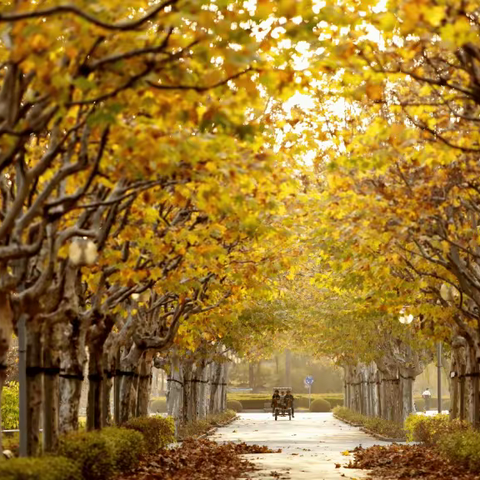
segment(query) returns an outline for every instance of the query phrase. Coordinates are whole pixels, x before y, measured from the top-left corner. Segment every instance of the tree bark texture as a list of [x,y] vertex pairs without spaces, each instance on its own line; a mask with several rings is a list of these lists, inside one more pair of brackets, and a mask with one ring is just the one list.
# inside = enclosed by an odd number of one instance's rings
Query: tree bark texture
[[142,359],[140,369],[138,383],[137,410],[137,416],[148,416],[148,409],[150,396],[151,392],[152,382],[152,364],[153,362],[151,354],[147,352]]
[[60,382],[59,378],[60,370],[60,331],[61,325],[58,324],[53,326],[45,332],[45,341],[50,347],[43,349],[44,374],[43,405],[43,450],[46,452],[54,451],[57,447],[59,431],[59,404],[60,400],[59,393]]
[[183,368],[177,356],[173,356],[171,362],[171,369],[169,377],[167,379],[168,388],[167,403],[168,415],[174,418],[175,426],[175,431],[177,434],[181,422],[183,411],[183,397],[184,399],[183,390],[184,386],[183,381]]
[[83,380],[86,361],[85,340],[85,333],[82,331],[80,319],[76,318],[70,321],[66,335],[65,344],[66,348],[62,353],[60,361],[60,367],[61,369],[59,386],[60,392],[59,425],[60,434],[78,430],[78,419]]
[[[5,293],[1,293],[0,296],[0,406],[1,404],[3,387],[6,381],[7,369],[7,358],[13,331],[13,314],[11,309],[9,296]],[[2,430],[0,427],[0,451],[2,451]],[[2,424],[1,411],[0,412],[0,425]]]
[[398,363],[392,358],[386,357],[379,361],[368,364],[360,363],[353,365],[344,365],[345,399],[344,403],[346,407],[367,416],[380,417],[401,424],[413,412],[413,381],[423,368],[417,360],[412,358],[410,363]]
[[27,456],[37,456],[39,453],[39,432],[41,424],[42,401],[43,393],[43,374],[42,335],[40,330],[34,322],[27,322],[27,353],[26,357],[27,389]]

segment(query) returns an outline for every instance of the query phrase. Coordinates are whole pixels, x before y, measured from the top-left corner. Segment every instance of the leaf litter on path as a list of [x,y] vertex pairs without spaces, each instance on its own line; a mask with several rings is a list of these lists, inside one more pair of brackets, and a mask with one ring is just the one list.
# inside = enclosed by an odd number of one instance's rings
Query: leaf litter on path
[[165,449],[156,454],[144,459],[139,468],[130,474],[117,477],[116,480],[228,480],[235,479],[246,473],[258,469],[253,463],[241,456],[245,454],[281,453],[281,450],[272,450],[265,446],[253,445],[248,445],[244,443],[226,443],[220,444],[207,439],[187,439],[179,446],[172,449]]
[[470,472],[461,466],[450,461],[438,453],[435,449],[420,445],[407,445],[394,444],[386,446],[376,445],[366,449],[359,447],[352,451],[354,458],[345,468],[363,469],[372,470],[369,478],[387,480],[411,480],[415,479],[430,480],[480,480],[480,475]]

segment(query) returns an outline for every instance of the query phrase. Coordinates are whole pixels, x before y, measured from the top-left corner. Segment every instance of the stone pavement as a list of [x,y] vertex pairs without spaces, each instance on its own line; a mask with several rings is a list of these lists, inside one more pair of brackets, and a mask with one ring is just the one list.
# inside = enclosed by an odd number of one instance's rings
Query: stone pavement
[[[219,429],[210,438],[216,441],[243,441],[249,444],[265,445],[272,449],[282,449],[282,453],[253,455],[246,456],[262,470],[251,474],[248,478],[266,480],[278,479],[299,480],[331,480],[362,479],[368,476],[366,471],[346,469],[342,466],[348,463],[352,457],[341,454],[347,450],[351,450],[360,445],[366,447],[376,444],[388,444],[389,442],[380,441],[354,427],[335,419],[331,413],[297,412],[291,422],[286,418],[280,418],[276,422],[270,413],[239,413],[239,419],[227,426]],[[340,464],[341,468],[336,468],[336,464]]]

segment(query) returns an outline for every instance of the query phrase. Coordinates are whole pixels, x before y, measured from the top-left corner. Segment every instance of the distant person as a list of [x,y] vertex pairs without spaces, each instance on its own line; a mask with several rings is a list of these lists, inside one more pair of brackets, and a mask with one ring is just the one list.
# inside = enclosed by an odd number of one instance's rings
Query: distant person
[[422,398],[424,399],[425,405],[425,411],[427,411],[430,409],[431,391],[430,393],[428,386],[422,394]]
[[280,400],[280,396],[279,391],[277,388],[274,392],[274,393],[272,396],[272,400],[271,404],[272,408],[272,413],[274,413],[275,408],[279,402]]
[[285,409],[285,392],[282,390],[280,393],[280,405],[282,409]]
[[289,389],[286,391],[285,400],[287,407],[289,402],[291,406],[292,417],[294,417],[294,398]]

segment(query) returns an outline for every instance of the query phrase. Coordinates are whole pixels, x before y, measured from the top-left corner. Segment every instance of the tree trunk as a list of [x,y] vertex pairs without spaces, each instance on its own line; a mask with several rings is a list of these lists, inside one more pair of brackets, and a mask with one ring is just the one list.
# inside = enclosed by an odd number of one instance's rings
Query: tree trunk
[[43,377],[42,372],[43,370],[42,337],[40,329],[34,322],[27,322],[27,353],[26,357],[27,389],[27,456],[37,456],[39,453],[39,432],[41,424]]
[[[9,296],[5,293],[0,293],[0,406],[2,399],[2,391],[6,380],[7,370],[7,358],[13,331],[13,316],[10,304]],[[2,429],[1,408],[0,411],[0,452],[2,452]]]
[[192,390],[194,389],[193,380],[193,361],[182,362],[183,378],[183,400],[182,419],[182,423],[187,423],[193,421],[193,408],[195,407],[192,403]]
[[406,419],[413,411],[413,384],[414,378],[411,373],[408,369],[401,369],[399,382],[400,382],[401,399],[402,409],[401,413],[402,425]]
[[163,369],[160,372],[160,380],[161,384],[160,389],[160,395],[166,394],[165,393],[165,373]]
[[178,433],[179,426],[180,426],[183,409],[183,371],[181,363],[179,361],[178,357],[174,356],[171,362],[171,371],[169,376],[167,379],[168,388],[167,403],[169,416],[173,417],[175,424],[175,432]]
[[229,367],[228,363],[222,363],[222,379],[220,387],[221,387],[220,400],[220,411],[223,412],[227,409],[227,397],[228,375]]
[[111,397],[112,389],[114,381],[114,377],[110,374],[105,377],[103,384],[102,399],[102,426],[109,426],[113,424],[112,414],[111,409]]
[[93,324],[88,333],[89,367],[89,387],[87,411],[87,428],[89,431],[94,430],[99,430],[105,426],[104,419],[104,413],[105,409],[104,404],[105,391],[104,387],[105,377],[105,373],[108,361],[105,353],[105,345],[115,323],[115,316],[98,314],[94,318]]
[[218,395],[222,372],[221,363],[213,362],[211,366],[211,379],[210,386],[211,384],[210,397],[210,401],[209,410],[210,414],[214,414],[219,412],[219,395]]
[[87,415],[87,431],[100,430],[104,426],[102,421],[103,415],[103,399],[104,395],[103,386],[104,379],[103,366],[103,346],[92,342],[89,347],[88,376],[88,382],[89,388],[88,392]]
[[121,401],[121,378],[119,374],[119,368],[121,356],[120,349],[115,356],[115,362],[114,393],[114,421],[115,425],[120,425],[120,413],[121,407],[120,409]]
[[124,423],[131,417],[137,415],[138,380],[138,370],[144,351],[135,344],[133,344],[128,351],[128,354],[121,357],[119,371],[117,371],[117,375],[120,379],[120,394],[120,405],[119,419],[120,423]]
[[44,372],[43,425],[43,450],[46,452],[54,451],[57,447],[59,431],[59,385],[60,363],[60,351],[59,330],[62,326],[58,324],[46,331],[45,343],[50,347],[43,349]]
[[138,384],[137,412],[137,416],[148,416],[148,409],[149,403],[152,384],[152,366],[153,360],[151,354],[147,352],[144,356],[141,363]]
[[249,365],[249,388],[253,389],[255,386],[255,382],[254,367],[254,363],[250,362]]
[[84,372],[86,360],[85,343],[85,332],[82,331],[80,319],[73,319],[69,324],[65,342],[66,348],[62,353],[60,365],[61,369],[59,386],[60,396],[59,423],[60,434],[78,430],[78,422],[80,402],[84,377]]
[[473,425],[476,426],[479,421],[479,403],[478,398],[479,394],[478,381],[478,366],[475,347],[472,340],[468,339],[466,349],[466,362],[465,385],[465,395],[466,399],[465,403],[466,411],[466,420]]
[[291,387],[291,351],[287,349],[285,352],[285,386],[287,387]]
[[202,360],[197,366],[196,376],[198,380],[197,387],[198,392],[197,395],[197,401],[198,405],[197,410],[198,414],[198,418],[203,419],[207,416],[208,412],[208,407],[209,383],[209,368],[207,365],[205,360]]
[[255,381],[254,391],[258,391],[261,390],[262,385],[261,384],[261,365],[262,363],[260,359],[256,364]]

